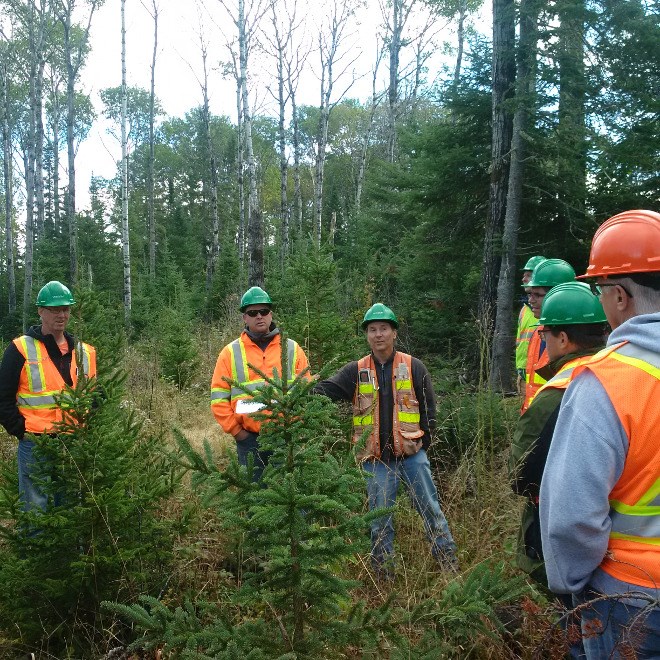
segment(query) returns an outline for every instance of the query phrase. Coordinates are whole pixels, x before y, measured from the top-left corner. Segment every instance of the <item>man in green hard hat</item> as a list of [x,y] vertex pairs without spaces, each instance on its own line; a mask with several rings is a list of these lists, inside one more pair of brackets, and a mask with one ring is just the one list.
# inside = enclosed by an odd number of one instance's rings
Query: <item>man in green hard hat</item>
[[[259,481],[268,461],[269,453],[260,451],[258,438],[262,421],[253,418],[252,414],[260,409],[243,390],[231,386],[227,381],[238,382],[251,391],[264,386],[265,381],[251,366],[255,366],[265,374],[272,375],[274,367],[281,375],[281,335],[273,320],[272,313],[272,300],[266,291],[254,285],[242,296],[240,307],[245,327],[239,338],[226,345],[218,356],[211,384],[211,408],[216,419],[224,431],[235,438],[239,464],[247,466],[249,456],[253,457],[253,481]],[[288,364],[291,380],[308,368],[308,360],[302,348],[293,339],[287,339]]]
[[545,260],[544,256],[537,255],[529,258],[522,269],[522,283],[525,293],[523,303],[519,313],[517,326],[515,356],[515,364],[517,375],[517,385],[518,393],[522,394],[525,382],[525,370],[527,362],[527,356],[529,344],[534,328],[538,322],[532,311],[527,297],[528,289],[526,286],[531,278],[534,268],[540,263]]
[[[530,280],[523,286],[527,294],[530,307],[535,318],[539,318],[542,304],[544,297],[554,286],[575,280],[575,271],[569,263],[561,259],[550,258],[541,262],[534,268]],[[521,409],[521,415],[527,409],[539,388],[545,383],[545,379],[540,375],[539,370],[549,362],[545,346],[545,341],[535,328],[530,337],[525,370],[525,392]]]
[[37,296],[36,305],[41,324],[30,327],[24,335],[13,340],[6,349],[0,367],[0,424],[19,440],[18,454],[19,494],[25,509],[46,509],[47,498],[31,478],[35,460],[33,451],[39,435],[57,433],[59,425],[63,420],[63,413],[56,399],[66,386],[75,387],[80,376],[91,377],[96,376],[96,350],[90,345],[76,341],[66,330],[70,316],[70,307],[76,303],[69,289],[59,281],[51,281],[42,287]]
[[[416,509],[421,516],[431,545],[431,554],[442,567],[457,570],[456,546],[442,510],[426,452],[435,423],[436,404],[430,374],[421,361],[395,349],[398,321],[393,311],[382,303],[376,303],[366,312],[362,324],[371,352],[360,360],[349,362],[330,378],[316,384],[315,391],[332,399],[353,402],[354,441],[359,444],[366,437],[364,448],[359,450],[358,457],[366,474],[367,491],[370,509],[394,506],[399,484],[402,480]],[[392,513],[375,519],[371,524],[372,564],[378,576],[385,579],[393,578],[394,552],[394,530]]]
[[[593,355],[605,346],[609,327],[602,305],[586,283],[568,282],[554,287],[545,295],[540,312],[538,331],[545,340],[549,363],[538,371],[547,382],[540,388],[525,413],[520,417],[514,433],[509,463],[509,470],[513,491],[526,498],[518,540],[517,564],[545,589],[547,585],[541,539],[539,508],[539,489],[562,398],[576,368],[590,361]],[[568,609],[572,609],[571,597],[561,596],[560,600]],[[579,653],[579,649],[571,649],[572,653]]]

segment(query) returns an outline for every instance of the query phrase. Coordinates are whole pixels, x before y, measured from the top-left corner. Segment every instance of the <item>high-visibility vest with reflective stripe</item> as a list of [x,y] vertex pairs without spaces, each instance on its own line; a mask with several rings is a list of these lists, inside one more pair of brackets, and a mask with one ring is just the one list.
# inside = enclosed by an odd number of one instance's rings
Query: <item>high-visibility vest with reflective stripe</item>
[[[274,368],[281,372],[280,342],[276,337],[263,351],[254,344],[248,347],[243,335],[226,346],[221,354],[228,352],[231,365],[230,373],[222,374],[235,383],[230,384],[214,375],[211,391],[211,405],[214,410],[219,410],[224,407],[231,413],[236,414],[236,407],[239,401],[252,399],[251,393],[263,387],[267,383],[260,375],[249,368],[250,364],[262,370],[268,377],[272,377]],[[287,339],[288,382],[295,380],[297,373],[296,365],[300,360],[302,350],[294,340]],[[250,431],[259,432],[262,421],[254,419],[248,414],[243,414],[241,418],[241,427]],[[242,388],[248,389],[246,393]]]
[[548,388],[552,388],[565,390],[573,379],[577,369],[582,365],[586,364],[593,359],[593,355],[587,355],[576,358],[565,363],[559,372],[538,389],[535,396],[537,396],[543,391]]
[[596,375],[611,401],[628,439],[628,451],[622,474],[609,495],[611,527],[607,554],[600,565],[603,570],[619,580],[646,587],[656,588],[660,581],[660,353],[652,352],[625,342],[601,351],[583,369],[588,369]]
[[[396,352],[393,360],[392,369],[393,414],[392,421],[394,455],[398,457],[406,455],[405,442],[419,440],[425,434],[420,426],[419,403],[415,396],[412,373],[412,358],[408,354]],[[381,456],[380,438],[378,382],[376,368],[372,354],[362,358],[358,363],[358,380],[353,402],[353,415],[354,441],[358,443],[365,431],[370,430],[364,449],[358,457],[362,459]]]
[[[25,335],[12,341],[25,360],[20,376],[17,394],[17,407],[25,419],[25,432],[38,434],[52,431],[63,418],[61,402],[58,406],[56,399],[66,387],[64,379],[51,359],[43,342],[30,336]],[[78,341],[71,357],[70,375],[73,387],[77,384],[80,372],[87,377],[96,376],[96,352],[94,347]],[[78,367],[79,358],[81,363]]]
[[534,329],[538,322],[529,306],[524,304],[519,313],[517,330],[515,356],[515,361],[516,369],[524,370],[526,368],[529,343],[531,339]]
[[537,373],[538,369],[546,366],[549,362],[548,354],[546,349],[539,355],[542,341],[537,326],[533,332],[528,349],[526,371],[526,383],[524,399],[521,409],[521,415],[525,412],[536,394],[542,385],[547,381]]

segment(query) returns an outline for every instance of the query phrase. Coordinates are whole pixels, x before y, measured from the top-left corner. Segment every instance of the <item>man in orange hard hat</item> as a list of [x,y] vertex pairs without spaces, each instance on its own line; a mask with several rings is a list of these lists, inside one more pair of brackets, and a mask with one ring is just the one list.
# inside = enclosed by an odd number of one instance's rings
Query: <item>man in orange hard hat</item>
[[582,604],[582,628],[587,658],[629,657],[658,659],[660,652],[660,390],[660,213],[636,209],[619,214],[601,224],[594,237],[585,278],[599,297],[612,330],[605,349],[579,370],[563,399],[541,485],[540,502],[542,541],[549,586],[553,592],[573,594],[573,604]]

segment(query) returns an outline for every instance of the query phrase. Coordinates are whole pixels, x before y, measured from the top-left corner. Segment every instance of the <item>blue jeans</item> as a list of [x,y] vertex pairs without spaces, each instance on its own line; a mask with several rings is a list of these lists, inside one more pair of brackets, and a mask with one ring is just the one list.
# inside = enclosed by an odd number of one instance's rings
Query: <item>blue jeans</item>
[[[33,451],[35,444],[34,440],[22,439],[19,443],[17,455],[18,465],[19,497],[22,503],[22,507],[24,511],[35,509],[46,511],[48,499],[39,486],[34,483],[32,479],[32,474],[37,463],[42,460],[35,457]],[[60,497],[56,494],[54,500],[56,507],[60,502]]]
[[[441,509],[436,487],[432,478],[429,460],[423,448],[415,455],[402,459],[385,463],[377,460],[364,461],[363,467],[367,474],[367,490],[370,510],[382,507],[390,507],[394,505],[400,480],[403,481],[414,506],[422,518],[427,536],[431,544],[431,552],[436,560],[452,564],[456,562],[456,546],[449,529],[447,521]],[[394,534],[393,515],[389,514],[371,521],[372,563],[377,570],[392,563],[394,552]]]
[[260,481],[264,470],[272,453],[259,450],[258,433],[249,432],[249,437],[236,442],[237,451],[239,464],[246,467],[248,463],[248,457],[252,454],[254,468],[252,481],[256,482]]
[[[632,606],[614,597],[610,599],[595,601],[581,612],[583,640],[586,657],[590,660],[630,658],[634,657],[640,660],[660,659],[660,608],[656,607],[645,612],[643,607]],[[589,589],[574,597],[574,604],[578,605],[600,597],[599,593]]]

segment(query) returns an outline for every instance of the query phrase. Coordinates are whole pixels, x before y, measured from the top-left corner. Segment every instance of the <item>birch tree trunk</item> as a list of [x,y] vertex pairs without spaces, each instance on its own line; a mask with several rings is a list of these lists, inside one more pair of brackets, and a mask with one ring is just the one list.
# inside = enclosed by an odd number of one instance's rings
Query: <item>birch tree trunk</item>
[[[340,47],[347,36],[346,31],[353,14],[352,8],[347,0],[333,4],[328,20],[328,30],[327,34],[321,31],[318,38],[321,76],[320,81],[320,95],[319,118],[316,142],[314,185],[315,200],[314,205],[314,242],[317,248],[321,246],[323,199],[324,171],[328,138],[328,126],[331,109],[339,100],[332,102],[333,90],[335,82],[350,70],[355,59],[347,63],[343,61],[341,70],[337,73],[335,69],[340,60],[345,60],[345,54],[340,53]],[[352,85],[353,80],[339,96],[340,99]]]
[[483,249],[482,272],[477,314],[483,339],[490,341],[492,335],[497,274],[499,270],[499,252],[506,208],[506,198],[508,183],[508,167],[507,158],[511,142],[511,116],[505,105],[513,90],[515,71],[514,43],[515,37],[514,4],[513,0],[493,0],[492,123],[491,170],[489,198],[489,206],[486,222]]
[[59,103],[59,85],[53,85],[51,116],[53,153],[52,168],[52,186],[53,208],[53,226],[51,229],[59,228],[60,224],[61,206],[60,194],[59,153],[60,132],[61,109]]
[[1,101],[3,110],[2,115],[3,166],[4,186],[5,228],[5,243],[8,284],[8,311],[10,315],[16,312],[16,286],[14,256],[13,219],[12,166],[11,132],[10,117],[10,83],[6,61],[1,68],[2,78],[2,97]]
[[218,209],[218,186],[217,169],[210,127],[210,114],[208,94],[207,53],[206,45],[202,39],[203,81],[202,89],[203,95],[203,120],[209,160],[210,188],[211,234],[210,247],[207,258],[206,281],[206,294],[207,302],[209,302],[213,279],[218,262],[220,250],[219,237],[220,231]]
[[155,280],[156,272],[156,233],[154,212],[155,196],[154,170],[155,162],[155,138],[154,134],[155,114],[155,71],[157,55],[158,41],[158,25],[159,9],[156,0],[152,0],[152,15],[154,23],[154,38],[151,69],[149,112],[149,154],[148,177],[148,224],[149,246],[149,274],[152,281]]
[[513,305],[516,286],[515,260],[524,182],[526,136],[528,127],[533,117],[535,105],[535,92],[537,40],[537,25],[539,9],[539,0],[520,0],[520,32],[517,63],[516,99],[511,146],[510,166],[502,242],[502,258],[498,283],[496,313],[489,384],[490,388],[505,392],[512,390],[512,360],[515,343]]
[[128,205],[128,147],[127,124],[127,89],[126,72],[125,5],[126,0],[121,0],[121,107],[121,134],[122,168],[121,202],[122,210],[122,243],[123,265],[123,289],[124,319],[127,332],[130,328],[132,300],[131,274]]
[[263,286],[264,280],[264,255],[262,215],[259,207],[256,166],[252,140],[252,121],[249,102],[247,81],[248,73],[248,32],[246,22],[244,0],[239,0],[238,5],[239,63],[240,82],[244,132],[247,162],[249,191],[248,196],[248,215],[247,242],[249,262],[248,271],[248,285],[253,286]]

